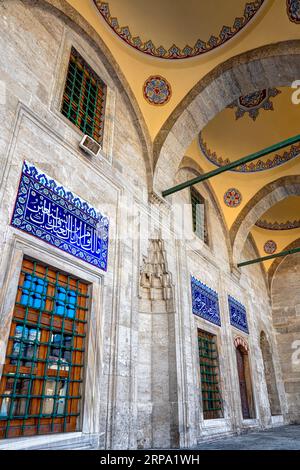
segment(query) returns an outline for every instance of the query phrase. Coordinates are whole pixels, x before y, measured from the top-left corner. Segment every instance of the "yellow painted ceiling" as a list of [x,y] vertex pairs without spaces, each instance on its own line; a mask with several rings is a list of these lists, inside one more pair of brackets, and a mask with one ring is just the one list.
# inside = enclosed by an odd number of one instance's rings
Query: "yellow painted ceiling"
[[[293,136],[299,134],[300,106],[293,104],[291,97],[293,89],[286,87],[276,88],[276,96],[270,98],[271,109],[267,109],[257,106],[258,113],[254,119],[250,116],[249,111],[254,108],[242,108],[248,110],[237,120],[236,113],[239,107],[227,108],[218,114],[201,132],[202,150],[197,138],[186,151],[186,155],[195,159],[205,173],[217,167],[208,158],[212,158],[207,152],[215,153],[218,159],[233,161],[267,147],[275,143]],[[210,181],[223,212],[229,230],[240,212],[255,193],[268,183],[282,176],[300,174],[300,156],[279,166],[262,171],[244,173],[231,171],[212,178]],[[282,249],[299,237],[299,229],[295,229],[282,231],[261,229],[255,226],[251,232],[257,245],[258,250],[261,256],[267,256],[263,248],[266,241],[270,239],[274,240],[278,246],[277,250]],[[260,218],[272,222],[286,222],[300,219],[300,197],[289,197],[276,205]],[[223,199],[225,193],[228,188],[237,188],[242,196],[241,204],[234,208],[226,206]],[[285,149],[260,159],[264,162],[274,160],[275,155],[283,156],[291,147]],[[265,265],[268,269],[272,261],[267,261]],[[205,149],[202,148],[205,142]]]
[[151,40],[157,48],[162,45],[167,50],[175,44],[182,49],[187,45],[193,47],[199,38],[204,41],[208,41],[212,35],[218,36],[221,30],[224,25],[233,26],[235,18],[243,16],[246,3],[245,0],[211,0],[153,0],[149,1],[133,0],[110,0],[106,2],[109,6],[110,16],[118,19],[118,23],[120,27],[128,26],[133,37],[139,36],[144,43]]
[[274,222],[280,223],[284,223],[288,221],[292,222],[295,221],[300,221],[300,196],[290,196],[276,204],[263,214],[261,219],[271,223]]
[[[293,104],[291,97],[294,89],[288,87],[273,89],[278,95],[262,101],[262,105],[269,101],[274,110],[265,110],[258,105],[256,109],[258,114],[254,120],[247,111],[243,116],[237,119],[236,114],[237,110],[241,109],[241,105],[239,104],[233,108],[226,108],[215,117],[205,128],[201,133],[202,138],[211,152],[216,152],[218,158],[225,160],[234,161],[245,156],[270,146],[275,143],[296,135],[299,133],[300,111],[300,106]],[[260,159],[265,162],[275,157],[274,153]],[[287,149],[275,153],[282,155]],[[250,111],[254,107],[248,108],[243,107],[242,110],[248,109]],[[257,163],[256,160],[253,165]]]
[[[196,57],[176,60],[152,57],[131,47],[114,32],[97,9],[93,0],[67,0],[91,25],[99,34],[116,60],[135,96],[148,128],[150,136],[153,140],[172,111],[198,81],[219,64],[231,57],[251,49],[267,44],[300,38],[300,26],[290,21],[286,13],[286,0],[264,0],[263,5],[251,20],[243,29],[223,45]],[[111,16],[116,17],[120,27],[128,27],[132,36],[140,36],[141,41],[151,40],[157,48],[161,45],[167,50],[174,44],[181,48],[187,44],[192,47],[197,39],[207,41],[211,35],[218,36],[222,25],[232,26],[235,17],[241,15],[246,2],[241,0],[154,0],[150,1],[134,0],[111,0],[107,2]],[[234,160],[299,133],[300,106],[291,105],[291,88],[280,88],[278,95],[270,98],[274,111],[260,109],[255,121],[247,114],[236,120],[236,108],[226,108],[208,124],[202,133],[209,149],[225,159]],[[260,189],[268,183],[282,176],[300,174],[300,158],[296,158],[273,169],[252,173],[227,172],[210,180],[212,186],[221,207],[229,230],[237,216],[249,200]],[[143,95],[143,86],[147,78],[152,75],[161,75],[167,79],[173,89],[171,98],[164,106],[153,106],[146,101]],[[263,244],[269,239],[276,241],[279,250],[298,238],[300,229],[281,231],[266,230],[253,226],[252,233],[259,251],[263,257]],[[270,219],[282,219],[297,212],[298,199],[290,199],[267,213]],[[201,153],[197,138],[186,151],[186,155],[196,160],[205,172],[217,167]],[[229,208],[224,204],[223,197],[226,190],[232,187],[238,188],[242,195],[242,202],[238,207]],[[270,154],[264,161],[275,156]],[[269,268],[270,262],[264,265]]]
[[[162,125],[176,106],[199,80],[220,63],[231,57],[250,49],[271,43],[299,37],[299,26],[289,20],[286,10],[285,0],[265,0],[263,6],[243,30],[222,46],[201,56],[188,59],[176,60],[169,60],[152,57],[137,51],[119,38],[106,23],[94,4],[93,0],[67,0],[91,25],[98,32],[117,61],[137,99],[149,130],[150,136],[154,139]],[[162,106],[153,106],[146,101],[143,95],[143,85],[148,76],[160,74],[168,80],[172,88],[172,96],[169,102]],[[218,15],[214,12],[213,21],[206,15],[205,22],[199,13],[199,24],[206,23],[212,24],[216,29],[222,15],[224,19],[232,18],[239,9],[242,2],[238,1],[233,14],[228,12],[228,6],[229,0],[219,0]],[[173,40],[183,38],[186,33],[190,38],[189,25],[185,20],[185,11],[180,15],[181,31]],[[135,0],[133,4],[138,4],[147,9],[150,2]],[[160,4],[177,4],[177,0],[161,0]],[[192,0],[185,0],[184,5],[191,11]],[[215,2],[199,0],[199,4],[207,4],[206,8]],[[119,0],[119,4],[130,4],[131,0]],[[155,10],[159,18],[162,6]],[[116,14],[116,4],[113,5]],[[146,39],[147,33],[142,38]],[[153,34],[157,34],[154,29]]]
[[[300,228],[290,230],[278,231],[267,230],[254,226],[251,232],[257,247],[260,257],[267,256],[264,250],[264,244],[269,240],[274,240],[277,246],[275,253],[285,250],[287,246],[291,244],[294,241],[300,238]],[[264,261],[265,268],[268,270],[272,264],[273,260]]]
[[[282,165],[272,169],[254,173],[239,173],[231,171],[226,172],[214,177],[209,180],[211,185],[222,208],[224,217],[229,230],[240,212],[251,198],[265,185],[281,177],[291,175],[300,174],[300,157],[298,157]],[[207,160],[200,150],[198,139],[195,139],[186,152],[186,156],[193,158],[200,166],[205,173],[216,168],[216,166]],[[234,208],[226,206],[223,200],[224,193],[230,188],[236,188],[241,192],[242,198],[241,204]],[[238,146],[240,141],[244,137],[239,135],[236,140]]]

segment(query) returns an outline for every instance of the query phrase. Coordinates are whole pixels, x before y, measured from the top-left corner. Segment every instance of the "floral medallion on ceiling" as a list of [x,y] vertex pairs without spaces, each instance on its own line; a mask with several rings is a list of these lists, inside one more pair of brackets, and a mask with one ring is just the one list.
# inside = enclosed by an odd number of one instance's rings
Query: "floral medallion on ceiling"
[[148,103],[155,105],[164,105],[170,100],[172,92],[171,90],[171,86],[166,79],[159,75],[155,76],[150,76],[145,82],[143,86],[143,93],[144,97]]
[[287,5],[287,11],[290,21],[291,21],[298,24],[300,23],[300,0],[288,0],[286,1]]
[[273,254],[277,250],[277,246],[276,242],[272,240],[268,240],[264,245],[264,249],[265,253],[269,254]]
[[300,228],[300,220],[296,220],[292,221],[289,220],[285,222],[279,222],[275,221],[275,222],[264,220],[266,219],[259,219],[256,223],[255,225],[260,228],[262,228],[268,230],[289,230],[293,229]]
[[[95,5],[106,22],[117,35],[131,47],[145,54],[164,59],[184,59],[198,56],[211,51],[227,42],[245,27],[261,8],[266,0],[255,0],[251,2],[235,2],[235,6],[239,9],[238,14],[232,16],[233,6],[224,2],[224,24],[220,23],[220,7],[217,15],[212,11],[205,16],[204,9],[218,8],[211,2],[197,6],[194,10],[194,4],[187,1],[179,3],[170,2],[169,9],[167,4],[163,5],[159,2],[151,2],[152,8],[140,4],[144,2],[134,2],[126,5],[116,1],[106,2],[94,0]],[[142,6],[149,19],[165,19],[164,29],[169,30],[172,36],[167,38],[162,45],[162,39],[156,36],[155,26],[148,30],[147,26],[140,25],[140,31],[145,31],[148,37],[142,38],[137,32],[136,27],[126,24],[130,19],[130,11],[135,17],[139,17]],[[197,36],[182,38],[178,43],[177,34],[183,29],[180,23],[176,27],[168,23],[175,11],[180,22],[185,17],[188,24],[198,19],[198,32],[209,26],[208,17],[213,26],[210,32],[206,31],[206,38],[202,36],[202,39]],[[118,13],[118,18],[110,13],[116,6]],[[122,20],[120,10],[127,19]],[[123,11],[127,6],[127,15]],[[185,35],[191,33],[185,31]],[[203,19],[202,24],[199,23]],[[166,41],[170,41],[168,45]]]
[[255,121],[261,109],[265,110],[269,110],[274,111],[273,104],[269,98],[274,97],[281,93],[278,89],[274,88],[267,89],[256,91],[246,95],[240,97],[227,107],[236,109],[235,114],[237,120],[247,114]]
[[[244,173],[249,173],[273,169],[299,156],[300,150],[300,143],[291,146],[288,150],[281,153],[282,154],[277,154],[273,157],[266,160],[259,160],[244,164],[233,169],[229,171]],[[209,149],[208,146],[204,140],[202,135],[200,132],[199,137],[199,145],[201,150],[203,154],[210,162],[219,167],[227,165],[232,162],[228,158],[226,159],[221,156],[219,156],[214,152]]]
[[224,195],[224,201],[225,205],[231,208],[239,206],[242,200],[242,196],[239,190],[235,188],[231,188],[227,190]]

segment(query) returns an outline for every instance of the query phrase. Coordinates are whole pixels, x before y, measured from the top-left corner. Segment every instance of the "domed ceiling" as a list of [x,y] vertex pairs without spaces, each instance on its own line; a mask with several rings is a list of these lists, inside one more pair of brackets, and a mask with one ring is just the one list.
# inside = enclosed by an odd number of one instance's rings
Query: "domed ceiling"
[[267,230],[292,230],[296,228],[300,228],[300,196],[290,196],[275,205],[271,208],[256,222],[256,226],[263,228]]
[[[98,0],[67,0],[90,24],[106,44],[124,77],[129,90],[134,96],[152,141],[157,137],[165,122],[198,82],[226,60],[250,50],[283,41],[298,39],[300,23],[299,1],[285,0],[173,0],[153,0],[149,2],[138,0],[109,0],[105,2]],[[185,157],[192,159],[201,172],[206,172],[274,144],[280,141],[299,134],[300,107],[291,102],[292,88],[279,88],[275,82],[273,89],[255,90],[232,103],[211,121],[194,140],[186,150]],[[261,189],[277,179],[300,174],[300,146],[296,145],[262,158],[252,163],[212,178],[209,182],[218,202],[228,229],[232,227],[239,215]],[[261,257],[274,248],[279,252],[300,236],[299,219],[299,198],[290,198],[275,206],[260,218],[252,228],[251,234]],[[272,264],[271,260],[263,264],[267,268]]]
[[[198,139],[187,149],[186,154],[197,162],[203,172],[207,172],[270,146],[274,144],[299,134],[300,106],[292,102],[293,89],[289,87],[278,87],[266,90],[258,90],[241,97],[231,104],[212,119],[199,134]],[[210,182],[218,200],[229,230],[239,214],[248,203],[255,198],[255,194],[267,184],[281,177],[300,174],[300,144],[295,144],[273,153],[247,164],[212,178]],[[259,256],[264,256],[278,252],[284,249],[300,237],[300,196],[289,196],[266,211],[256,222],[251,231],[252,238],[255,242]],[[272,264],[272,260],[263,262],[267,270]]]
[[[216,166],[222,166],[293,136],[299,134],[300,107],[292,103],[292,89],[287,87],[257,91],[241,97],[216,116],[204,129],[199,136],[199,143],[202,154],[212,163]],[[235,169],[232,171],[246,173],[259,172],[277,167],[297,157],[300,152],[300,144],[296,144]]]
[[263,5],[264,0],[245,1],[241,0],[183,0],[153,0],[149,2],[137,0],[112,0],[105,2],[98,0],[93,1],[107,23],[121,39],[134,48],[146,54],[165,59],[179,59],[199,56],[212,50],[230,40],[249,23]]

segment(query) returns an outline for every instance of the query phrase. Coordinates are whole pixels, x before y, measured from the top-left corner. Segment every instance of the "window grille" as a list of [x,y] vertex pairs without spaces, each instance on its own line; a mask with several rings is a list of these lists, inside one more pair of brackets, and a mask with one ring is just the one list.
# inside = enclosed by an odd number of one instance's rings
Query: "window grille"
[[207,218],[206,220],[206,209],[205,200],[198,191],[191,187],[191,196],[192,212],[193,230],[196,235],[202,240],[206,243],[208,243]]
[[24,260],[22,266],[7,348],[6,357],[0,384],[0,438],[6,438],[63,432],[71,432],[77,430],[77,419],[80,413],[81,390],[84,362],[88,292],[88,285],[75,278],[34,261]]
[[216,336],[198,329],[198,339],[199,355],[201,379],[202,402],[203,406],[203,415],[204,419],[214,419],[223,417],[223,411],[222,400],[219,382],[219,364],[216,340]]
[[85,134],[86,134],[101,144],[103,140],[105,104],[107,87],[76,50],[72,47],[64,92],[61,113],[66,117]]

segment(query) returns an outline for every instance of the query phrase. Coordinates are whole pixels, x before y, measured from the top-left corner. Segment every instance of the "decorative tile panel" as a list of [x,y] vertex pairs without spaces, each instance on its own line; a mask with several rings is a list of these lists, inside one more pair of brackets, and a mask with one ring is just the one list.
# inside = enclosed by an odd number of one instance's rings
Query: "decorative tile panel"
[[230,317],[230,321],[231,325],[242,331],[246,333],[249,333],[248,327],[246,310],[244,306],[239,302],[231,296],[229,294],[228,298]]
[[221,326],[219,307],[218,294],[193,276],[191,276],[192,309],[193,314],[198,316],[215,324]]
[[109,240],[109,219],[98,212],[85,201],[39,170],[33,165],[26,161],[23,165],[21,178],[11,223],[11,225],[40,239],[66,252],[103,270],[107,271],[108,244]]

